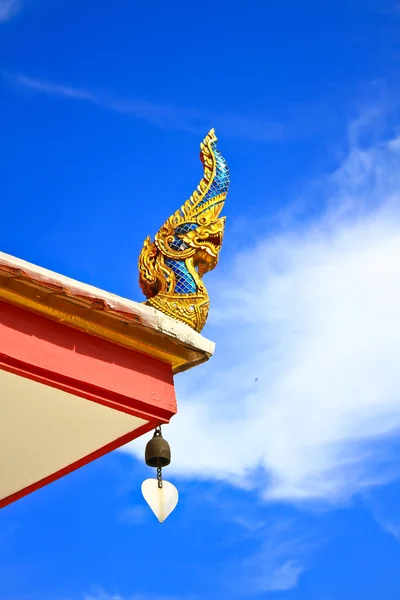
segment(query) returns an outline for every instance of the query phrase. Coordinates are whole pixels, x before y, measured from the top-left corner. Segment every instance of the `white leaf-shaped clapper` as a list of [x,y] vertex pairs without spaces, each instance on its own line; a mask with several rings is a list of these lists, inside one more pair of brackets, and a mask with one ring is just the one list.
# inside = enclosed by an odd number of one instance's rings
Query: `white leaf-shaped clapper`
[[179,498],[178,491],[175,486],[167,481],[163,480],[163,484],[162,488],[159,488],[157,479],[147,479],[142,484],[141,488],[143,496],[146,501],[156,516],[160,523],[162,523],[176,507]]

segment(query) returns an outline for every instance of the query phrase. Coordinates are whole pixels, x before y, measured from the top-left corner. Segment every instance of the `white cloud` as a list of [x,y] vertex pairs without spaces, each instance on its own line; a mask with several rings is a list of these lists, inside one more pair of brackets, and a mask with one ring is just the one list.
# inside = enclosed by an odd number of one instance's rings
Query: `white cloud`
[[310,543],[293,536],[290,522],[279,522],[274,525],[270,524],[264,528],[263,542],[255,553],[242,561],[234,567],[235,577],[234,583],[235,590],[245,596],[250,596],[272,592],[289,590],[295,587],[298,583],[299,578],[305,569],[306,556],[311,552],[314,546]]
[[148,518],[149,514],[148,507],[144,505],[135,505],[130,507],[129,507],[120,512],[119,517],[120,521],[126,524],[131,525],[139,525],[145,522]]
[[[260,142],[267,141],[278,141],[293,136],[293,129],[289,123],[284,123],[272,121],[264,115],[241,115],[231,112],[210,113],[195,107],[182,107],[166,103],[157,103],[139,99],[119,99],[107,93],[97,93],[67,85],[54,83],[22,75],[15,74],[6,76],[11,84],[16,84],[22,89],[51,96],[89,102],[102,108],[146,121],[163,128],[185,131],[199,135],[204,135],[204,131],[215,126],[222,133],[236,137]],[[310,134],[308,128],[306,135]]]
[[102,590],[101,590],[93,595],[85,595],[83,600],[178,600],[169,596],[165,596],[150,594],[135,594],[132,596],[124,596],[110,594]]
[[[211,312],[212,326],[208,332],[217,342],[217,353],[209,363],[176,378],[180,411],[165,431],[173,450],[173,460],[167,475],[221,479],[251,488],[259,488],[265,499],[342,501],[362,488],[384,482],[394,476],[384,451],[389,448],[390,439],[400,428],[400,148],[398,139],[367,150],[354,147],[337,171],[320,185],[320,204],[326,207],[324,216],[269,236],[256,246],[249,245],[247,252],[231,258],[229,274],[216,274],[210,289],[213,298]],[[142,458],[144,440],[139,440],[124,449]]]
[[[373,519],[383,532],[393,537],[398,542],[400,542],[400,522],[398,508],[397,496],[392,486],[387,486],[387,488],[378,495],[367,492],[363,494],[363,500]],[[396,489],[399,483],[394,483]]]
[[[244,568],[250,572],[246,583],[247,588],[243,591],[245,595],[252,595],[276,591],[285,591],[296,587],[299,578],[303,570],[302,566],[294,560],[287,560],[280,564],[276,564],[276,558],[282,550],[279,547],[266,544],[260,554],[254,557],[244,564]],[[291,552],[294,549],[290,548]],[[273,565],[270,564],[273,560]]]
[[260,530],[265,527],[267,521],[252,518],[246,515],[246,516],[241,515],[237,515],[232,518],[232,522],[242,527],[249,532],[256,532]]
[[72,99],[85,100],[93,102],[97,102],[96,97],[91,93],[68,86],[55,84],[42,81],[22,75],[16,75],[11,78],[17,84],[33,91],[51,95],[64,97]]
[[19,11],[21,6],[19,0],[0,0],[0,23],[7,21],[14,17]]
[[398,541],[400,541],[400,526],[396,523],[394,523],[381,516],[376,516],[374,515],[376,520],[378,524],[384,532],[392,536]]

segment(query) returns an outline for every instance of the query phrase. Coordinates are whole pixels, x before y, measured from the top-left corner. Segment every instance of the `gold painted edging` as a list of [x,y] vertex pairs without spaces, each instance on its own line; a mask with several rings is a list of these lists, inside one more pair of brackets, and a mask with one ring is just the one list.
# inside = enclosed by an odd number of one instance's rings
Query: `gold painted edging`
[[[169,337],[139,322],[132,322],[124,321],[122,316],[118,317],[103,310],[97,310],[84,300],[71,298],[55,293],[37,284],[26,283],[10,277],[0,275],[0,299],[8,302],[90,334],[142,353],[170,364],[174,374],[184,371],[196,365],[207,361],[210,355],[204,352],[197,352],[176,342]],[[20,287],[19,291],[11,288]]]

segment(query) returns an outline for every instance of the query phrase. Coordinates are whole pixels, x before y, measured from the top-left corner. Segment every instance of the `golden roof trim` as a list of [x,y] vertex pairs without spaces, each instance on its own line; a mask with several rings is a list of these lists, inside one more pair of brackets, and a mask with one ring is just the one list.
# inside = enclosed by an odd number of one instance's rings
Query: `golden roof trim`
[[207,360],[213,353],[216,345],[189,327],[151,307],[115,295],[90,285],[85,284],[14,257],[0,252],[0,299],[80,330],[161,360],[170,364],[174,373],[182,372]]

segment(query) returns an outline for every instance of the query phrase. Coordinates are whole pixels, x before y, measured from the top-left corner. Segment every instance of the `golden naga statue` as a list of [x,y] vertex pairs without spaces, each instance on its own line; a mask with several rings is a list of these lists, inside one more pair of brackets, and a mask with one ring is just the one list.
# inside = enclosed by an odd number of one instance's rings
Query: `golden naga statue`
[[204,167],[204,175],[198,187],[187,201],[165,222],[156,235],[154,241],[147,237],[139,257],[139,283],[149,305],[176,319],[182,321],[199,332],[203,329],[208,315],[209,307],[209,296],[202,280],[203,275],[214,268],[217,264],[223,238],[225,217],[219,217],[227,195],[230,180],[228,166],[216,146],[217,139],[213,128],[200,145],[201,151],[200,157]]

